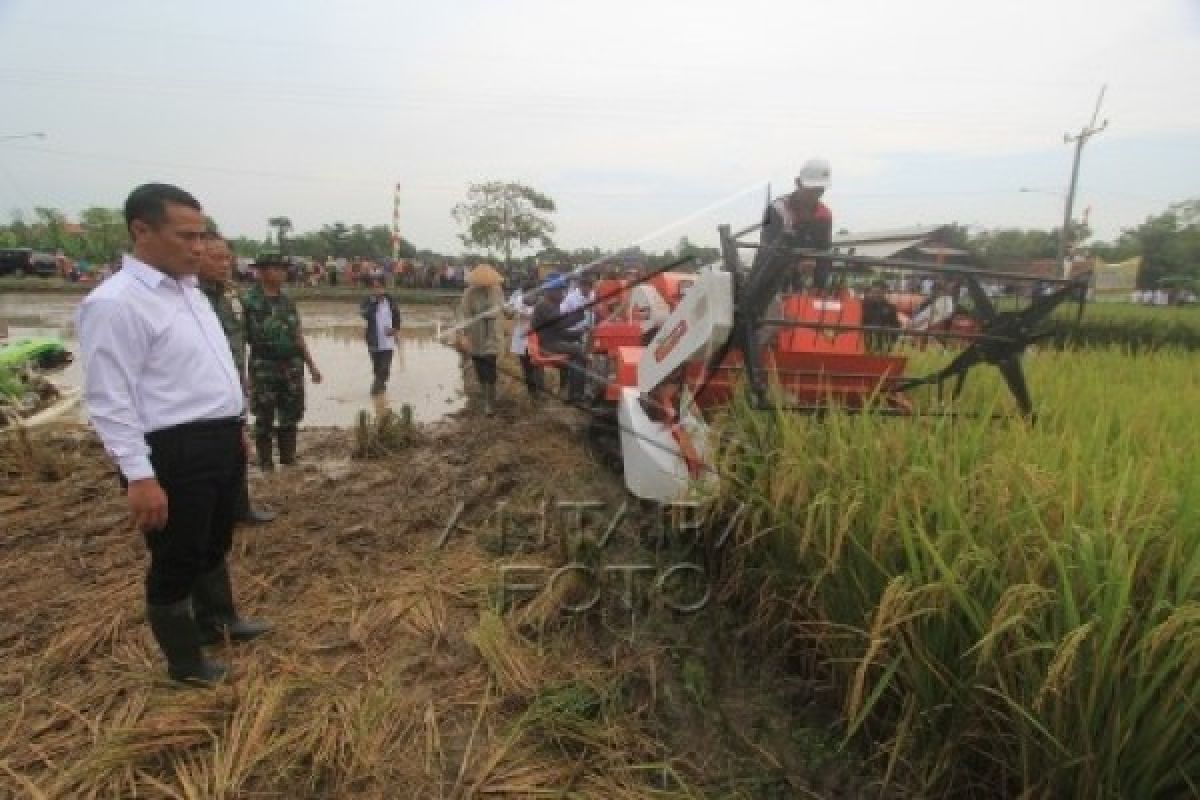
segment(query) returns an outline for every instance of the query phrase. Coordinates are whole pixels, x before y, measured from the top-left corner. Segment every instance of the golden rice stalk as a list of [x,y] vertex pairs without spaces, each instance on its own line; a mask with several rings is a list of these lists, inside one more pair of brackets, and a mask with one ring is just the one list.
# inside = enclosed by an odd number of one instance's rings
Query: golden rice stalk
[[424,764],[425,774],[429,776],[437,776],[442,774],[444,770],[445,755],[442,747],[440,730],[436,707],[431,700],[427,705],[423,716],[424,740]]
[[1200,632],[1200,604],[1193,603],[1180,606],[1146,634],[1145,643],[1152,657],[1159,655],[1162,648],[1170,644],[1177,644],[1178,637],[1196,637]]
[[239,706],[234,712],[221,736],[215,738],[210,765],[213,782],[210,788],[216,796],[238,796],[244,784],[255,768],[282,748],[287,739],[276,731],[276,722],[281,713],[287,690],[281,682],[258,680],[246,687]]
[[518,630],[532,630],[542,633],[556,627],[555,623],[569,618],[566,609],[575,608],[587,600],[595,590],[579,570],[572,569],[557,574],[553,580],[549,580],[533,598],[513,614]]
[[1087,639],[1095,625],[1094,620],[1075,628],[1065,636],[1047,670],[1046,676],[1034,700],[1033,707],[1039,713],[1043,713],[1050,696],[1059,694],[1069,685],[1079,650]]
[[886,635],[889,629],[907,617],[914,596],[909,587],[908,577],[899,574],[891,580],[885,590],[874,613],[871,629],[868,635],[868,647],[858,662],[846,700],[846,717],[851,720],[857,720],[867,691],[866,686],[869,672],[874,665],[887,640]]
[[501,693],[524,697],[532,695],[540,684],[543,665],[537,654],[520,635],[513,630],[504,618],[491,611],[484,611],[476,628],[467,633],[467,640],[476,647],[487,666]]
[[401,621],[404,628],[413,635],[424,639],[436,641],[444,639],[447,633],[448,610],[444,593],[430,585],[425,593],[420,595],[408,608]]
[[1017,630],[1032,620],[1044,608],[1054,603],[1058,594],[1053,590],[1036,584],[1020,583],[1008,587],[1001,595],[995,606],[988,629],[975,646],[977,667],[981,667],[993,659],[997,649],[1007,633]]

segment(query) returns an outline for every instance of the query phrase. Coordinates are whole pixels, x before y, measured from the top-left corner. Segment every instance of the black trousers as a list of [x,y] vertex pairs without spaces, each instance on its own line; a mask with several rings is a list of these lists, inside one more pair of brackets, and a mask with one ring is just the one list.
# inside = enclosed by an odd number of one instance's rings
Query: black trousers
[[481,385],[495,384],[497,380],[497,355],[484,355],[482,356],[472,356],[472,361],[478,380]]
[[544,373],[542,367],[534,365],[529,355],[526,353],[519,356],[525,385],[530,396],[536,397],[544,388]]
[[567,341],[561,341],[543,345],[542,349],[547,352],[570,356],[569,361],[564,369],[567,380],[569,402],[582,402],[586,380],[586,356],[582,343]]
[[381,390],[385,387],[390,377],[390,371],[394,353],[394,349],[387,349],[385,350],[369,350],[370,354],[374,377],[374,388]]
[[151,449],[150,458],[158,481],[168,498],[168,514],[165,528],[144,535],[152,559],[145,583],[147,602],[154,605],[172,604],[188,597],[197,578],[222,565],[231,547],[237,501],[245,475],[246,463],[242,440],[242,421],[237,419],[191,423],[147,434],[146,439]]

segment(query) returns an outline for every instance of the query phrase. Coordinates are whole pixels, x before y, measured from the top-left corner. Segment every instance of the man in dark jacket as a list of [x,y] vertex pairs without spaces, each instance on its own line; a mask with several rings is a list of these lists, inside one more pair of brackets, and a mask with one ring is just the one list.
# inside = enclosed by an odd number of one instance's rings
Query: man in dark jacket
[[582,332],[583,312],[578,310],[566,314],[560,310],[567,286],[567,280],[562,276],[556,273],[551,275],[543,285],[542,297],[535,306],[531,320],[531,332],[537,335],[540,351],[568,355],[570,359],[566,368],[569,403],[576,404],[583,402],[585,379],[585,355],[582,342]]
[[399,337],[401,318],[397,303],[386,291],[384,280],[380,277],[373,277],[370,282],[373,292],[360,303],[360,314],[366,322],[365,336],[372,363],[374,378],[370,391],[373,396],[385,393],[396,343]]
[[[886,298],[886,285],[883,281],[875,280],[867,291],[862,302],[863,315],[862,320],[863,325],[874,330],[867,330],[865,337],[868,350],[873,353],[886,353],[892,349],[898,337],[900,322],[896,306]],[[885,327],[892,330],[878,330]]]

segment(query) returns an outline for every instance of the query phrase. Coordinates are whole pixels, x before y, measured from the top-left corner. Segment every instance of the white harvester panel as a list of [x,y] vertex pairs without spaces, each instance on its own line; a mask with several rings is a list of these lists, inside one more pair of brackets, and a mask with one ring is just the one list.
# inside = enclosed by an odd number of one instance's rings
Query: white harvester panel
[[[642,499],[666,503],[683,501],[695,484],[710,484],[716,477],[709,467],[695,480],[691,476],[676,439],[669,427],[649,417],[642,405],[639,392],[627,387],[622,390],[618,403],[618,416],[625,485],[632,494]],[[682,410],[681,426],[686,430],[702,460],[707,461],[708,449],[708,430],[703,420],[686,405]]]
[[728,339],[733,323],[733,302],[732,275],[715,266],[697,273],[695,282],[687,290],[676,308],[666,320],[655,337],[646,348],[638,366],[638,390],[645,394],[661,384],[681,365],[694,360],[706,360]]

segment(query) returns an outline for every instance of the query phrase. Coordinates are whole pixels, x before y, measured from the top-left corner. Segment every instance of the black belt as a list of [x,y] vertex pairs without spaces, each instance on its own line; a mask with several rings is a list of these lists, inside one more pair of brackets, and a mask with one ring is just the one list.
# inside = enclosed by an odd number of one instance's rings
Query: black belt
[[148,442],[156,438],[163,438],[178,435],[184,435],[198,433],[206,433],[220,430],[241,428],[245,423],[245,415],[223,418],[199,420],[152,431],[145,435]]

